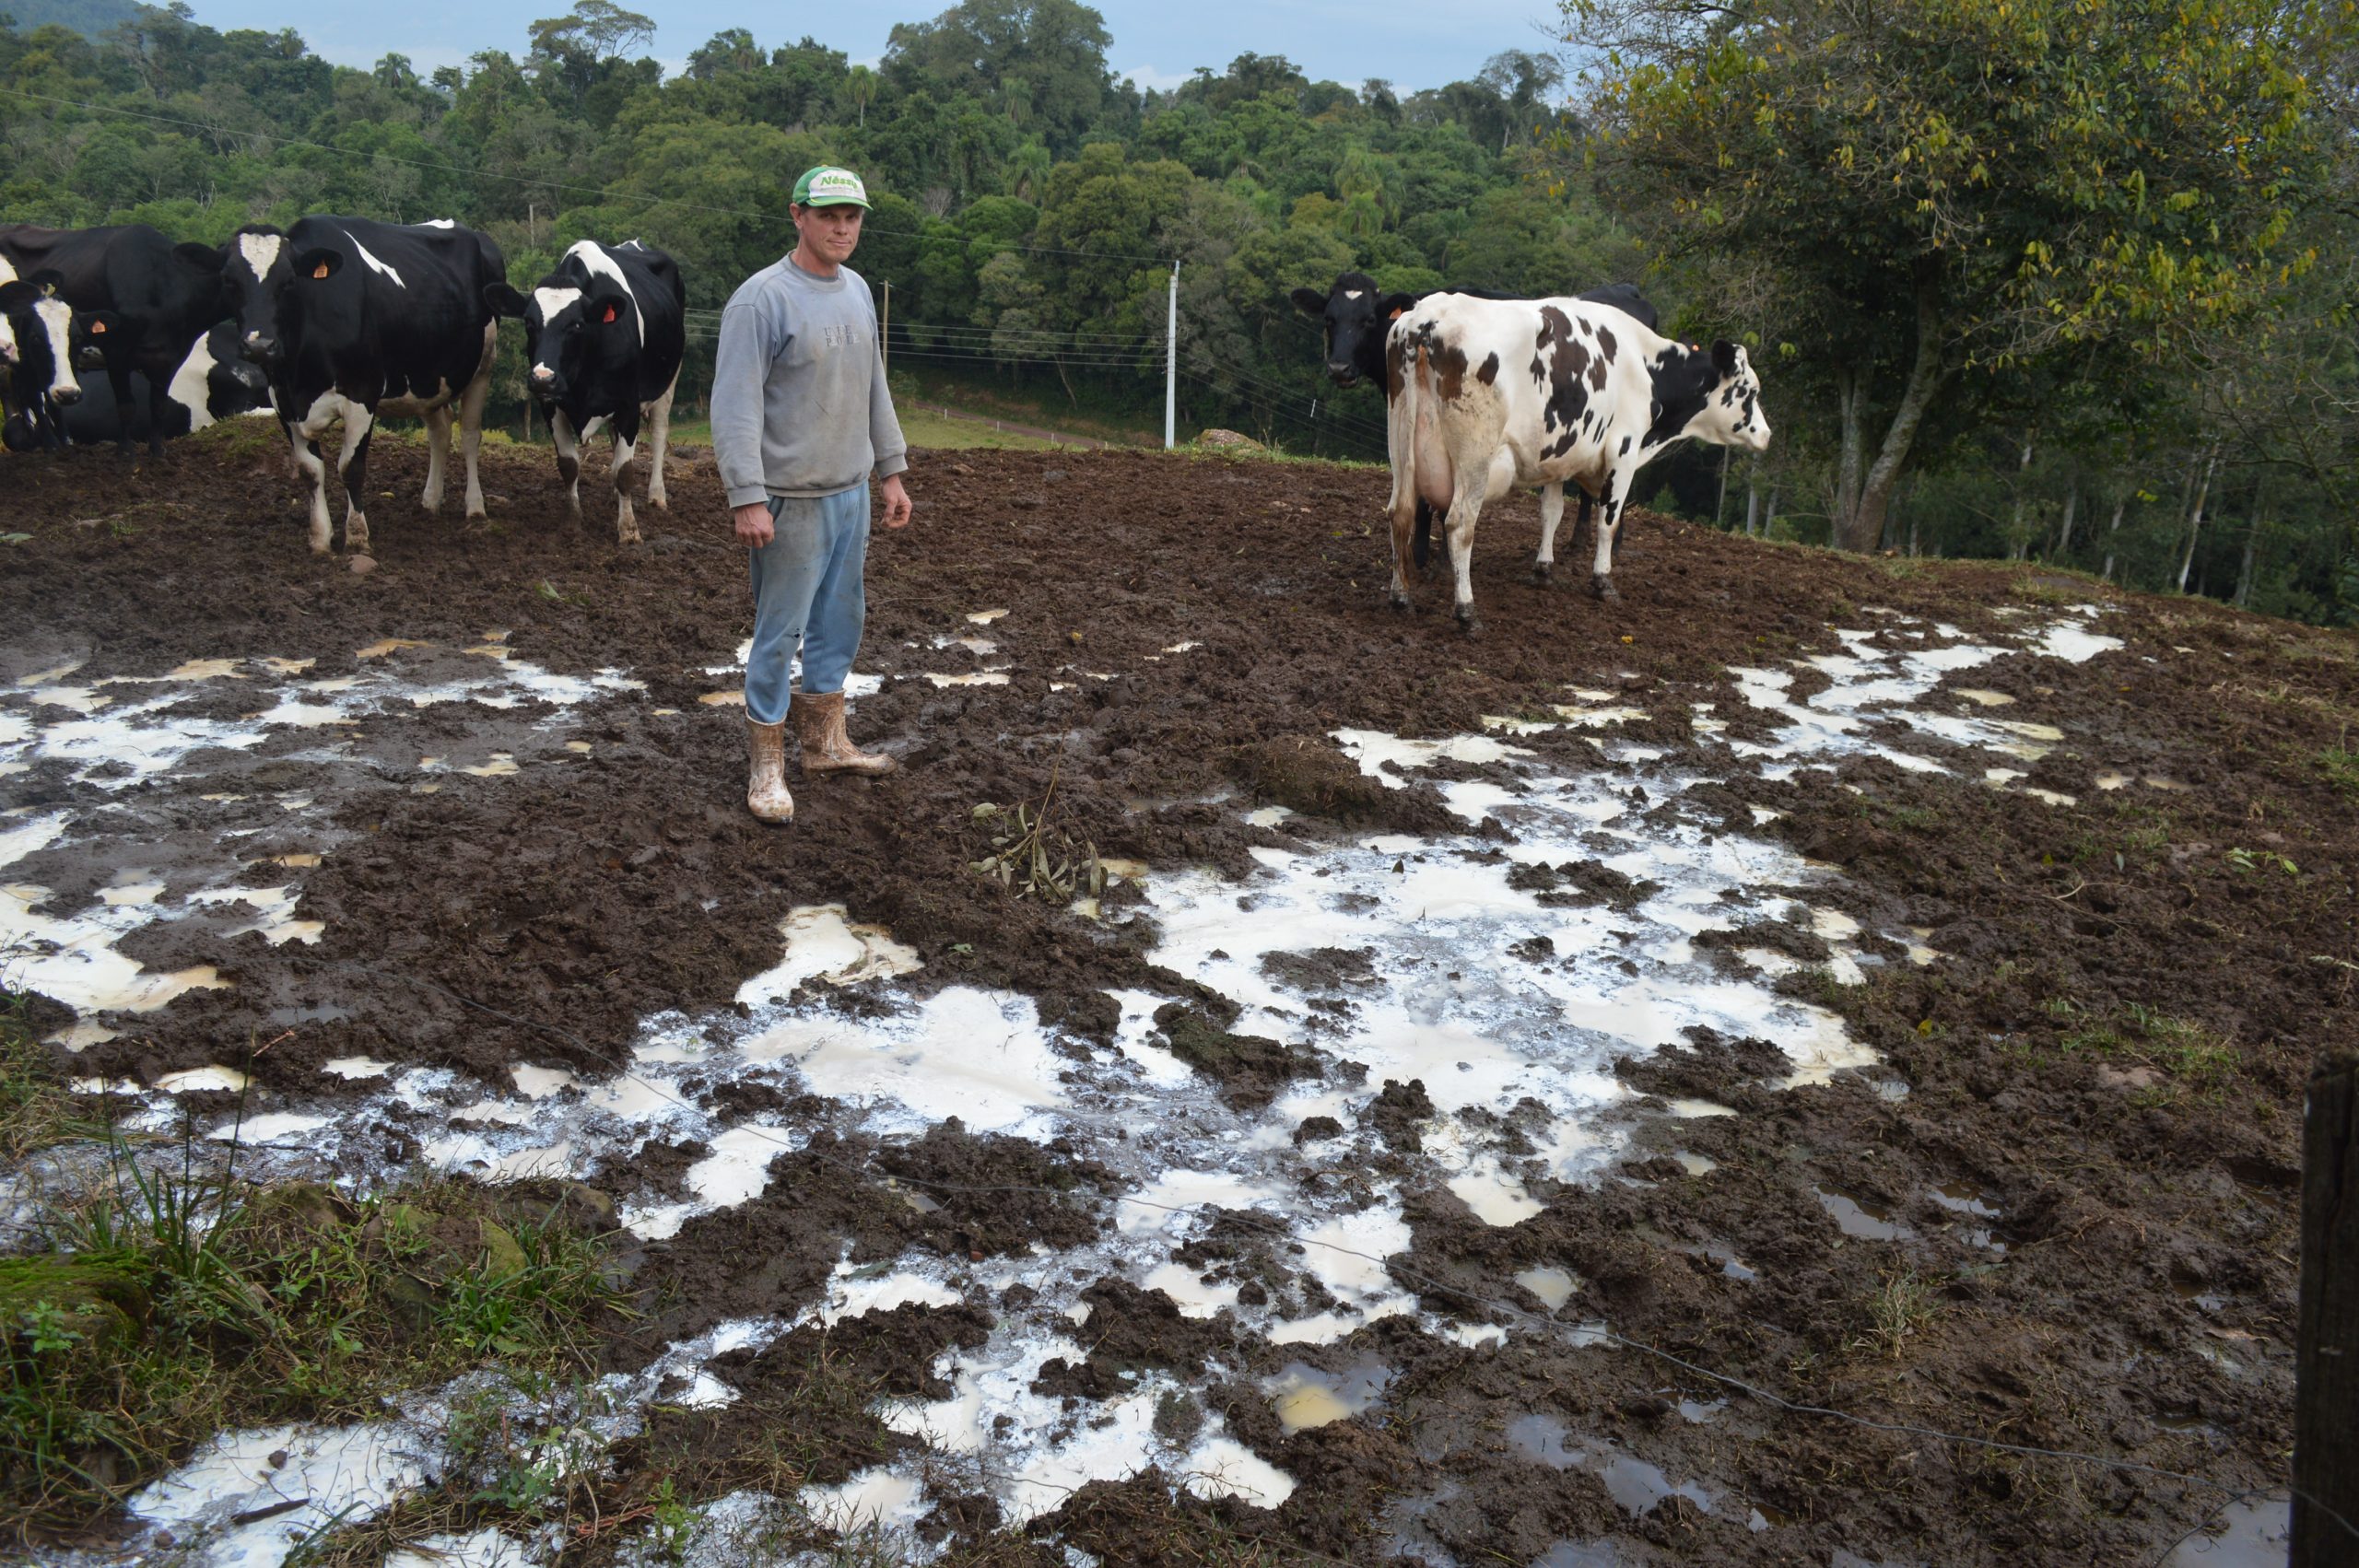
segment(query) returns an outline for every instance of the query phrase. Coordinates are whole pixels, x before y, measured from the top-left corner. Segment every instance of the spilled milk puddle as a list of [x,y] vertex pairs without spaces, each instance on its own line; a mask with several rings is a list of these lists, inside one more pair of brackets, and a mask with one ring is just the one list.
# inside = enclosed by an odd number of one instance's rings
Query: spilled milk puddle
[[[1520,1313],[1537,1304],[1578,1343],[1599,1343],[1569,1270],[1535,1266],[1497,1285],[1520,1308],[1457,1322],[1425,1314],[1391,1272],[1413,1245],[1400,1186],[1383,1179],[1306,1180],[1352,1165],[1386,1082],[1424,1084],[1423,1168],[1484,1223],[1507,1227],[1540,1211],[1560,1185],[1593,1180],[1627,1148],[1638,1117],[1737,1114],[1711,1102],[1648,1100],[1614,1076],[1614,1060],[1676,1044],[1696,1028],[1773,1042],[1790,1060],[1789,1088],[1873,1064],[1833,1013],[1776,993],[1782,955],[1750,950],[1732,966],[1698,951],[1697,938],[1759,919],[1792,920],[1827,942],[1835,979],[1854,984],[1876,963],[1854,918],[1791,895],[1830,882],[1790,849],[1691,819],[1681,798],[1704,778],[1655,768],[1659,753],[1613,737],[1629,717],[1607,693],[1575,691],[1551,721],[1497,720],[1483,734],[1425,742],[1350,731],[1335,738],[1372,778],[1400,786],[1441,760],[1492,766],[1485,778],[1439,786],[1465,835],[1254,851],[1256,871],[1239,882],[1192,868],[1133,868],[1144,907],[1109,917],[1150,922],[1151,961],[1233,1001],[1236,1031],[1320,1052],[1322,1071],[1238,1111],[1172,1051],[1156,1015],[1173,997],[1126,990],[1111,1045],[1058,1036],[1024,996],[955,986],[921,999],[891,990],[920,956],[836,907],[797,908],[782,922],[780,964],[745,981],[735,1012],[646,1019],[627,1070],[599,1081],[524,1063],[492,1091],[443,1071],[348,1059],[329,1064],[316,1101],[255,1104],[241,1131],[268,1172],[381,1184],[389,1131],[412,1136],[429,1166],[482,1176],[595,1176],[623,1195],[626,1226],[652,1242],[767,1191],[774,1155],[806,1146],[812,1125],[722,1108],[780,1100],[718,1092],[757,1083],[834,1101],[839,1129],[911,1137],[955,1117],[970,1131],[1062,1141],[1128,1184],[1108,1228],[1084,1246],[964,1265],[926,1252],[836,1275],[798,1316],[729,1322],[577,1396],[512,1396],[517,1429],[580,1446],[583,1465],[639,1427],[649,1403],[725,1406],[737,1396],[707,1364],[792,1331],[898,1306],[984,1305],[996,1322],[984,1343],[945,1352],[931,1368],[947,1398],[881,1400],[875,1413],[928,1451],[793,1499],[803,1516],[893,1536],[913,1561],[932,1553],[910,1529],[945,1496],[987,1492],[1014,1526],[1057,1508],[1077,1487],[1156,1467],[1195,1495],[1279,1505],[1297,1480],[1229,1434],[1217,1412],[1185,1424],[1157,1415],[1237,1369],[1138,1370],[1108,1399],[1035,1393],[1047,1364],[1086,1361],[1096,1306],[1081,1292],[1107,1276],[1167,1293],[1187,1318],[1229,1313],[1243,1332],[1279,1345],[1328,1346],[1376,1320],[1400,1317],[1470,1348],[1550,1329]],[[1706,706],[1691,720],[1736,769],[1780,777],[1870,752],[1922,772],[1952,769],[1890,740],[1893,727],[2020,759],[2059,738],[2009,705],[1920,703],[1949,674],[2026,651],[2078,661],[2114,646],[2083,613],[2000,647],[1894,616],[1810,662],[1832,684],[1796,700],[1791,670],[1737,670],[1741,699],[1781,721],[1769,741],[1727,741]],[[275,1563],[324,1520],[368,1518],[451,1463],[435,1424],[457,1387],[417,1393],[394,1419],[338,1429],[229,1434],[132,1502],[133,1518],[198,1544],[201,1562]],[[1536,1466],[1588,1470],[1632,1516],[1678,1496],[1705,1510],[1734,1505],[1727,1480],[1673,1473],[1534,1413],[1509,1433]],[[1355,1419],[1382,1407],[1391,1367],[1318,1357],[1289,1362],[1262,1387],[1286,1431]],[[1301,1249],[1294,1282],[1266,1290],[1182,1261],[1214,1209],[1247,1213]],[[96,741],[51,733],[91,719],[23,684],[0,703],[1,765]],[[628,1196],[630,1162],[651,1141],[706,1145],[677,1189]],[[1631,890],[1607,904],[1551,900],[1552,867],[1599,865]],[[299,699],[340,724],[407,695],[363,680]],[[1588,738],[1598,766],[1571,773],[1516,743],[1555,725]],[[713,1506],[698,1528],[721,1544],[788,1503],[745,1495]],[[21,858],[68,830],[63,816],[0,819],[0,859]],[[145,755],[256,742],[264,729],[178,739],[162,704]],[[1851,1235],[1899,1232],[1854,1196],[1823,1188],[1820,1200]],[[265,935],[296,907],[275,889],[240,889],[237,914]],[[552,682],[488,645],[494,677],[560,704]],[[124,896],[70,918],[100,921],[175,894],[123,877]],[[877,984],[856,1011],[791,1000],[801,987]],[[306,1466],[299,1494],[254,1468],[276,1453]],[[1934,1195],[1962,1223],[1989,1217],[1978,1193]],[[1429,1499],[1405,1498],[1392,1523],[1405,1550]],[[1020,1282],[1035,1293],[1020,1309],[998,1311],[999,1293]],[[475,1539],[464,1552],[523,1551],[520,1543]],[[300,1508],[255,1519],[281,1495],[305,1497]],[[1734,1254],[1711,1253],[1733,1278],[1752,1275]],[[1939,959],[1904,930],[1910,963]],[[161,1117],[173,1090],[146,1091]]]

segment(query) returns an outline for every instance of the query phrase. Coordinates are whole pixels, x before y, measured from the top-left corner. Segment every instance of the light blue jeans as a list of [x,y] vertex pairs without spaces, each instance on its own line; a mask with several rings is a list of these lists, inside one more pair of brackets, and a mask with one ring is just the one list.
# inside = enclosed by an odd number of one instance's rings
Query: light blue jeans
[[819,498],[770,497],[767,504],[775,527],[771,543],[748,552],[757,620],[744,683],[748,717],[758,723],[778,723],[787,717],[791,693],[791,662],[800,649],[803,691],[815,696],[841,692],[851,672],[865,625],[864,561],[870,529],[869,486],[864,482],[851,489]]

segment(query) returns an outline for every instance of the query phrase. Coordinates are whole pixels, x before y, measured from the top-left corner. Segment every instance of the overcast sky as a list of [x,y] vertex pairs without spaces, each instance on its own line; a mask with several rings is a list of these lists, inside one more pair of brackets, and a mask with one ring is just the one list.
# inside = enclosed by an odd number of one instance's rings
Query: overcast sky
[[[1355,5],[1319,0],[1098,0],[1112,39],[1109,64],[1144,87],[1170,88],[1201,65],[1219,70],[1241,52],[1285,55],[1311,76],[1356,85],[1371,76],[1390,79],[1405,91],[1473,76],[1490,55],[1507,48],[1541,50],[1550,41],[1538,29],[1556,15],[1552,0],[1359,0]],[[405,53],[423,73],[491,47],[522,54],[530,19],[565,12],[570,0],[409,0],[403,5],[299,6],[286,0],[193,0],[198,19],[217,29],[294,27],[319,54],[337,63],[366,67],[389,52]],[[810,35],[862,62],[878,58],[894,21],[923,19],[947,8],[949,0],[904,0],[899,4],[755,6],[683,0],[675,4],[634,6],[662,18],[652,52],[672,70],[710,35],[733,26],[747,26],[766,48]]]

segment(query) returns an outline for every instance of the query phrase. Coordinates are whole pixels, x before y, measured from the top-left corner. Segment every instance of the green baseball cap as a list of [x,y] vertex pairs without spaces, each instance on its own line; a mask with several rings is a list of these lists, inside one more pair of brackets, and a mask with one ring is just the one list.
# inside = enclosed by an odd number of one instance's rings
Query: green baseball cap
[[794,186],[792,201],[798,205],[820,206],[850,204],[866,209],[870,207],[863,182],[859,176],[845,169],[825,165],[813,168],[803,174]]

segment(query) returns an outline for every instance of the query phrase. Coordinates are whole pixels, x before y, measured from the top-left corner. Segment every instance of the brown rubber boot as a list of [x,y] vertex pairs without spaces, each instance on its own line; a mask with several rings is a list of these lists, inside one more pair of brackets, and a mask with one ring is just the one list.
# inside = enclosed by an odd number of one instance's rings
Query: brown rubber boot
[[840,692],[815,695],[797,692],[791,697],[791,715],[800,745],[802,767],[806,776],[837,771],[850,771],[879,777],[898,770],[898,761],[886,754],[863,752],[853,745],[846,732],[844,695]]
[[749,773],[746,800],[750,813],[764,823],[783,824],[792,821],[794,803],[783,779],[785,744],[783,722],[766,724],[748,719]]

